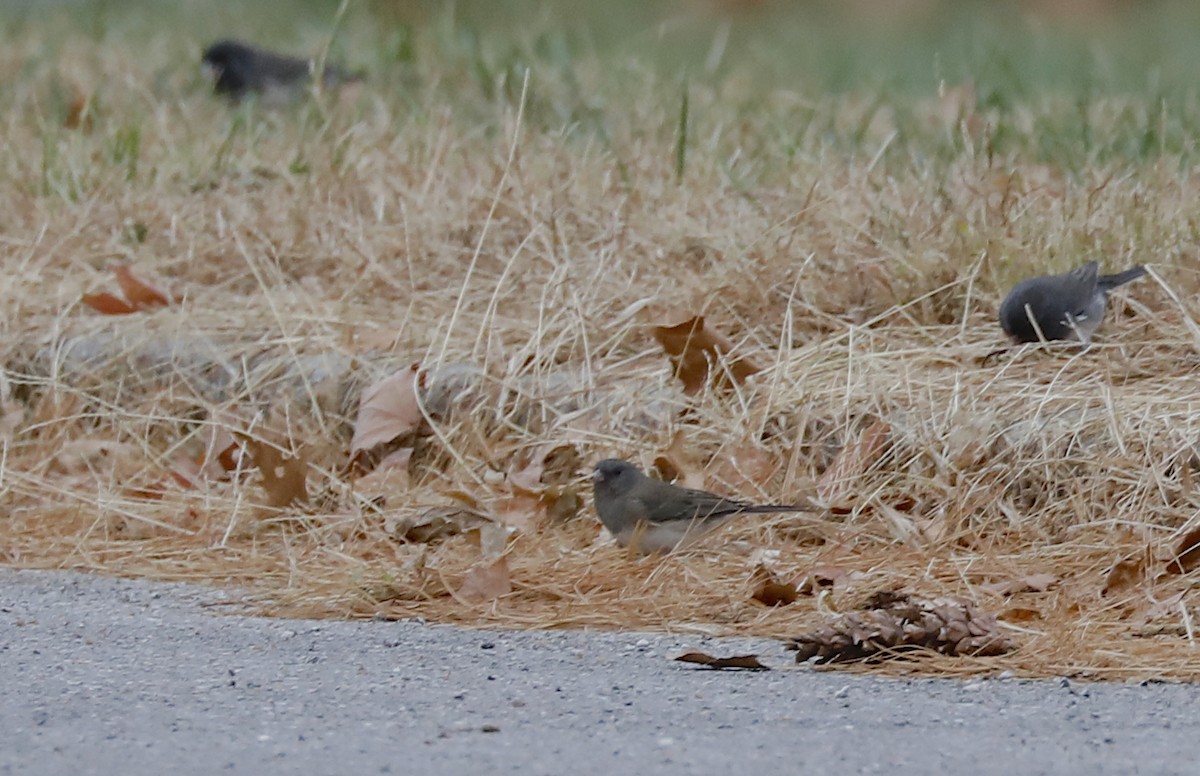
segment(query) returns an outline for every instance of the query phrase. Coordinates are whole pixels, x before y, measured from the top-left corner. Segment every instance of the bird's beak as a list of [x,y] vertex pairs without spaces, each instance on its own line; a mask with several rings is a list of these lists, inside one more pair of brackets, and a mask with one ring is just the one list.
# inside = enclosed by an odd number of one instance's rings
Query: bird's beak
[[604,479],[604,475],[602,471],[598,469],[594,469],[591,476],[593,482],[602,482]]
[[216,81],[220,74],[220,69],[211,63],[207,62],[203,62],[201,65],[202,76],[209,81]]

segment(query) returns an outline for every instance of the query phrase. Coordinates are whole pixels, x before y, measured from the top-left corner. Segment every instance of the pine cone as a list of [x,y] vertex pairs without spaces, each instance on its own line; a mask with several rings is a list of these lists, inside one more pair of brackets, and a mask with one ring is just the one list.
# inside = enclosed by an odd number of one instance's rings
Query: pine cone
[[978,611],[974,603],[965,599],[946,597],[931,600],[919,599],[902,593],[882,592],[874,595],[861,610],[843,614],[830,624],[794,638],[786,647],[797,651],[796,662],[803,662],[815,656],[819,663],[860,660],[881,660],[902,651],[923,648],[949,655],[993,656],[1009,652],[1015,645],[1000,633],[996,617]]

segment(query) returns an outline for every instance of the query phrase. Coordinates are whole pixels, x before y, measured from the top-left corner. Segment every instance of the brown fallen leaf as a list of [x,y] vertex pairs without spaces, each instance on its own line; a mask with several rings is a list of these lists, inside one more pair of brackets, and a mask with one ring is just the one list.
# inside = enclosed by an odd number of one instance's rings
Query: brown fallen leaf
[[512,592],[510,573],[505,555],[493,561],[476,565],[467,571],[456,593],[457,597],[472,603],[482,603]]
[[783,463],[774,455],[763,447],[748,443],[721,453],[709,463],[708,470],[713,478],[727,486],[732,492],[752,491],[767,485]]
[[1056,575],[1041,573],[1035,573],[1011,579],[1003,580],[982,585],[983,589],[1004,596],[1027,592],[1043,592],[1058,583],[1059,579]]
[[731,340],[707,325],[703,316],[697,316],[675,325],[660,325],[650,327],[650,333],[663,348],[672,364],[674,375],[683,382],[685,394],[692,395],[700,393],[711,381],[715,386],[729,388],[730,377],[735,384],[741,384],[751,375],[761,371],[760,367],[747,357],[731,357],[735,347]]
[[844,446],[827,470],[822,474],[817,484],[817,491],[825,501],[838,501],[854,490],[854,480],[869,470],[886,451],[890,444],[891,427],[885,421],[876,419],[872,422],[857,439]]
[[682,431],[677,431],[673,434],[671,443],[667,450],[655,457],[652,466],[660,479],[687,488],[704,489],[705,481],[701,468],[690,456]]
[[489,511],[497,522],[523,532],[529,533],[533,527],[537,525],[542,517],[546,512],[546,504],[539,494],[525,493],[518,493],[510,496],[501,498],[494,502]]
[[106,315],[125,315],[137,312],[136,308],[124,300],[108,292],[85,293],[81,299],[82,303],[96,311]]
[[575,488],[571,487],[560,488],[552,487],[543,490],[539,493],[515,492],[492,501],[488,511],[496,522],[528,534],[547,521],[562,522],[575,516],[580,511],[583,502]]
[[85,93],[77,89],[68,106],[67,113],[62,123],[65,129],[80,129],[85,132],[90,132],[93,127],[93,118],[92,101]]
[[542,500],[547,517],[552,521],[560,523],[574,518],[583,507],[583,500],[579,494],[578,489],[572,486],[549,488],[542,495]]
[[406,492],[411,484],[408,467],[414,448],[404,447],[387,454],[372,471],[353,481],[353,489],[356,494],[371,501],[381,508],[386,507],[388,498]]
[[144,486],[127,488],[124,492],[128,497],[149,500],[161,500],[169,489],[193,490],[199,487],[203,480],[201,465],[194,459],[182,453],[172,458],[166,473],[156,481]]
[[758,656],[752,654],[719,658],[700,652],[689,652],[674,658],[675,661],[697,664],[712,669],[735,669],[755,671],[763,671],[770,670],[769,666],[763,664],[759,661]]
[[543,444],[533,449],[524,463],[515,456],[505,477],[510,494],[493,502],[491,512],[500,522],[526,532],[545,515],[559,522],[574,516],[582,506],[575,483],[581,464],[579,452],[575,444]]
[[244,444],[261,475],[263,488],[267,495],[268,506],[282,508],[306,501],[308,497],[306,485],[308,467],[306,462],[299,454],[287,453],[278,446],[260,438],[244,437]]
[[550,485],[564,485],[575,480],[582,463],[578,448],[574,444],[566,443],[540,445],[534,448],[523,464],[515,456],[506,475],[506,480],[517,489],[529,492],[537,492]]
[[1115,562],[1106,575],[1104,584],[1101,590],[1101,595],[1106,596],[1123,593],[1137,586],[1144,580],[1147,564],[1146,552],[1140,552],[1119,559]]
[[1159,600],[1148,597],[1144,598],[1144,604],[1140,613],[1139,618],[1143,624],[1147,625],[1163,619],[1178,620],[1181,613],[1181,607],[1186,608],[1184,604],[1187,591],[1179,591]]
[[523,466],[511,467],[506,475],[506,481],[513,489],[529,493],[536,493],[541,487],[541,482],[544,469],[542,457],[535,452],[530,460]]
[[401,542],[417,544],[428,544],[478,528],[490,521],[482,514],[465,507],[452,505],[432,507],[420,511],[415,514],[405,516],[396,522],[390,530],[394,539]]
[[1167,573],[1174,574],[1187,574],[1200,566],[1200,527],[1194,527],[1183,535],[1176,544],[1172,556],[1168,562],[1166,568]]
[[230,474],[243,469],[243,449],[229,428],[219,423],[212,423],[207,426],[204,435],[205,443],[203,452],[200,456],[199,463],[203,477],[212,480],[227,479]]
[[363,389],[350,448],[351,465],[360,465],[363,457],[380,446],[416,432],[424,426],[424,416],[419,405],[418,392],[423,385],[424,376],[417,362]]
[[752,599],[759,602],[768,607],[774,607],[792,604],[797,600],[799,594],[794,584],[773,580],[764,580],[752,595]]
[[140,277],[127,265],[119,265],[113,268],[113,272],[125,298],[122,299],[108,292],[85,293],[81,299],[82,303],[103,314],[110,315],[124,315],[157,307],[167,306],[178,300],[156,284]]
[[1011,607],[1004,610],[997,615],[997,619],[1001,621],[1013,623],[1025,623],[1037,621],[1044,618],[1040,610],[1030,607]]
[[140,310],[170,305],[174,300],[165,290],[153,283],[137,276],[129,265],[119,265],[113,268],[113,272],[120,287],[126,299],[135,309]]
[[811,568],[802,576],[797,588],[798,592],[803,595],[813,595],[821,589],[832,588],[838,581],[849,574],[849,570],[839,566],[831,565],[822,565]]

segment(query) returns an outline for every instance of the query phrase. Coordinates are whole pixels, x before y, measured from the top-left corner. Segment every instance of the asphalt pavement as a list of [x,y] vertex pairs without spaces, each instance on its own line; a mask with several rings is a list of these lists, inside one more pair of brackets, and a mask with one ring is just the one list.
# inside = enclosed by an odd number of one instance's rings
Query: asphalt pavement
[[[790,774],[1200,774],[1200,691],[1189,685],[1085,684],[1060,680],[897,680],[794,667],[778,641],[635,633],[480,631],[418,622],[300,621],[225,615],[228,591],[62,572],[0,571],[0,774],[414,774]],[[695,649],[721,655],[754,652],[777,671],[720,673],[671,661],[679,653]]]

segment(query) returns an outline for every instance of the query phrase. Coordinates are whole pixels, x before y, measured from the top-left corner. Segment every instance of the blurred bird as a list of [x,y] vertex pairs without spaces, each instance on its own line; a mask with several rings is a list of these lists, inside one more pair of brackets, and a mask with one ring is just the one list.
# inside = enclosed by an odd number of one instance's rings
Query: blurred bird
[[1017,342],[1036,342],[1044,340],[1065,340],[1076,339],[1087,345],[1104,317],[1108,291],[1146,274],[1146,269],[1140,265],[1115,275],[1100,275],[1098,262],[1092,261],[1069,272],[1059,275],[1034,277],[1019,282],[1010,292],[1000,307],[999,318],[1002,329]]
[[[214,91],[238,102],[252,94],[257,95],[264,103],[276,105],[287,103],[301,96],[311,82],[315,68],[315,61],[279,55],[235,40],[221,40],[209,46],[203,53],[202,65],[214,83]],[[350,74],[326,64],[322,85],[332,88],[351,81],[361,80],[361,75]]]
[[714,528],[733,516],[748,513],[808,512],[813,507],[797,505],[754,505],[720,496],[706,491],[682,488],[647,476],[627,461],[606,458],[594,466],[593,479],[595,507],[601,521],[621,546],[632,546],[641,553],[667,552]]

